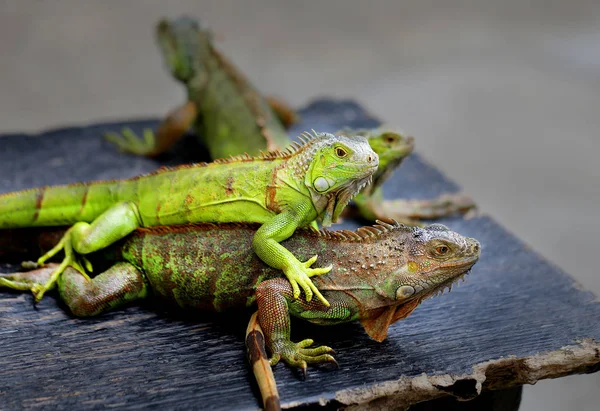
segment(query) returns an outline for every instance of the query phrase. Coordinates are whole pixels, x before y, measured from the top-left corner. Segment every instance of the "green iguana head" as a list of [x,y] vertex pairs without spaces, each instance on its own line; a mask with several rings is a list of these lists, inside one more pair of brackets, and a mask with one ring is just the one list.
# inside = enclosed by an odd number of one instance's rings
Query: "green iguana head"
[[451,289],[452,285],[467,274],[480,257],[480,245],[477,240],[460,235],[441,224],[433,224],[422,228],[404,226],[398,223],[390,224],[378,221],[389,233],[385,238],[388,249],[384,266],[391,266],[395,268],[394,272],[376,275],[371,281],[377,283],[376,288],[381,296],[395,300],[388,307],[380,310],[373,316],[366,316],[361,322],[368,334],[375,340],[382,341],[387,334],[388,327],[395,322],[406,317],[425,299]]
[[205,72],[203,62],[206,56],[210,55],[212,40],[212,34],[208,31],[202,30],[197,22],[191,18],[181,17],[172,21],[165,19],[161,20],[157,26],[156,31],[157,41],[167,65],[175,78],[185,83],[189,82],[197,76]]
[[329,226],[332,222],[336,222],[343,209],[348,203],[364,186],[370,182],[373,174],[377,169],[379,162],[377,154],[372,150],[366,138],[362,136],[337,136],[327,133],[317,133],[313,131],[314,135],[306,133],[302,136],[309,140],[297,160],[306,173],[304,177],[304,183],[308,189],[323,226]]
[[379,187],[390,177],[393,172],[401,163],[414,149],[414,138],[411,136],[407,136],[403,133],[394,131],[387,128],[380,127],[380,128],[370,130],[364,129],[356,130],[348,129],[344,129],[336,133],[343,135],[360,135],[367,138],[371,147],[379,156],[379,165],[378,169],[373,176],[373,181],[369,187],[373,190]]

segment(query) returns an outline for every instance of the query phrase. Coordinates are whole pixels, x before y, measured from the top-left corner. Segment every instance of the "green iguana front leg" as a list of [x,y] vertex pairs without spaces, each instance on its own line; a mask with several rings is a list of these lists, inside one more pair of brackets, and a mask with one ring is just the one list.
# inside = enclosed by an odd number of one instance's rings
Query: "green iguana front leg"
[[289,238],[305,219],[310,211],[290,210],[277,215],[268,223],[262,225],[253,237],[253,248],[257,255],[266,263],[272,267],[282,270],[292,286],[294,298],[298,298],[300,294],[299,285],[304,290],[307,302],[311,300],[314,293],[323,304],[329,306],[329,304],[309,278],[313,276],[327,273],[332,270],[332,265],[322,268],[309,268],[317,259],[317,254],[302,264],[292,253],[279,243]]
[[[138,228],[142,226],[141,219],[136,205],[130,202],[122,202],[111,207],[103,213],[90,224],[85,222],[77,222],[68,230],[57,246],[38,259],[36,264],[40,266],[63,249],[65,253],[65,257],[59,266],[54,271],[46,283],[32,288],[33,293],[36,301],[40,301],[46,291],[52,288],[57,280],[67,267],[76,263],[76,257],[74,253],[83,254],[88,254],[106,247],[123,238]],[[91,265],[86,262],[86,268],[91,271]]]

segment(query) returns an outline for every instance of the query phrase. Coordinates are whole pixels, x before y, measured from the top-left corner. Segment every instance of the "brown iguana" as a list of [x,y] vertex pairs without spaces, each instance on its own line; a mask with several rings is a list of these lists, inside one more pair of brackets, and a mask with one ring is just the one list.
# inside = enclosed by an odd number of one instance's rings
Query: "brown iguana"
[[[330,347],[309,348],[313,340],[305,340],[295,343],[290,340],[290,315],[321,325],[330,325],[359,320],[372,340],[381,341],[386,338],[389,325],[408,316],[423,300],[448,288],[467,273],[480,257],[480,245],[475,239],[464,237],[439,224],[411,228],[395,223],[378,222],[375,226],[364,227],[354,231],[319,231],[301,229],[283,243],[293,254],[307,259],[316,251],[321,255],[320,264],[334,264],[335,268],[327,275],[315,277],[315,283],[332,305],[328,306],[317,300],[309,302],[294,299],[292,286],[281,277],[281,272],[266,265],[254,254],[252,244],[258,226],[235,224],[207,224],[141,229],[97,254],[115,264],[92,280],[70,265],[58,279],[59,295],[74,315],[83,317],[97,315],[132,301],[147,297],[150,292],[185,309],[223,312],[258,305],[258,327],[263,330],[272,365],[281,360],[306,372],[307,364],[336,363]],[[46,284],[53,270],[52,266],[22,273],[0,274],[0,285],[11,289],[35,291],[39,285]],[[276,391],[262,373],[257,373],[264,397],[265,404],[274,404]],[[257,324],[250,324],[248,346],[256,348]],[[250,356],[259,362],[261,354]]]

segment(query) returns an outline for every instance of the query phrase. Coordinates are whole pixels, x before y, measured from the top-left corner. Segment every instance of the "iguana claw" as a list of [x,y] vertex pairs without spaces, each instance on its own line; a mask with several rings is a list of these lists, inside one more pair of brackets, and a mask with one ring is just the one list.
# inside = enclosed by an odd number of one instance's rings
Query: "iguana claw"
[[310,302],[314,294],[322,303],[329,307],[330,305],[310,279],[313,276],[325,274],[331,271],[333,267],[332,265],[321,268],[310,268],[316,261],[319,255],[315,255],[307,261],[296,266],[292,266],[285,274],[292,286],[293,291],[293,295],[296,300],[300,295],[300,290],[299,285],[303,289],[306,296],[306,301]]
[[[42,267],[46,261],[62,250],[64,250],[65,256],[62,261],[52,273],[45,284],[35,284],[31,286],[31,292],[33,293],[35,302],[39,302],[47,291],[53,288],[54,285],[59,277],[68,266],[72,266],[80,271],[82,275],[89,279],[89,278],[77,260],[76,255],[73,249],[71,242],[70,230],[68,230],[57,245],[37,260],[37,267]],[[89,271],[92,271],[92,265],[86,257],[81,257],[84,265]]]
[[120,151],[140,155],[148,155],[155,149],[155,139],[154,132],[150,129],[143,129],[143,138],[138,137],[130,128],[124,128],[120,134],[112,132],[107,132],[105,135],[105,139],[115,145]]
[[284,341],[277,344],[278,350],[273,355],[269,362],[271,366],[275,365],[281,360],[291,366],[299,368],[302,370],[304,377],[306,376],[307,364],[315,364],[332,363],[337,367],[338,363],[331,354],[335,354],[334,350],[327,346],[322,346],[314,348],[305,348],[310,346],[315,342],[311,339],[306,339],[296,343],[289,341]]

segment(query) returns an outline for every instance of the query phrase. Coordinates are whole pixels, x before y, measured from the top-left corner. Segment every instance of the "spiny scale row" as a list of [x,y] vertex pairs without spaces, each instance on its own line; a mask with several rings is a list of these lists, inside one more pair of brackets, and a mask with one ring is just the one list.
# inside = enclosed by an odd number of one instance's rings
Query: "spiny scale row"
[[329,239],[333,239],[349,241],[361,241],[372,238],[376,238],[386,233],[399,229],[405,230],[410,228],[392,219],[389,223],[384,221],[377,220],[377,225],[361,227],[354,231],[348,230],[343,230],[331,231],[326,229],[322,229],[317,232],[318,236]]

